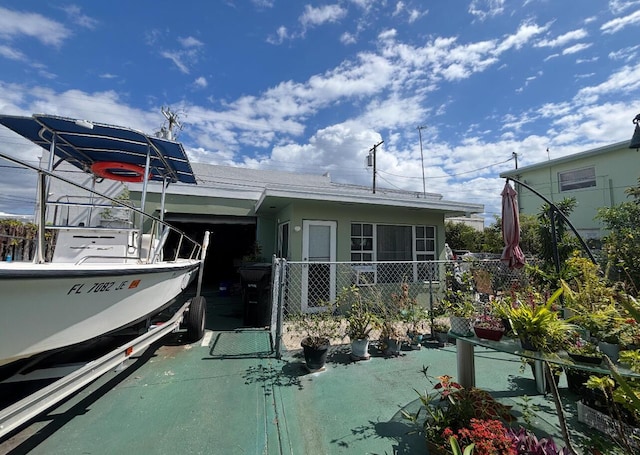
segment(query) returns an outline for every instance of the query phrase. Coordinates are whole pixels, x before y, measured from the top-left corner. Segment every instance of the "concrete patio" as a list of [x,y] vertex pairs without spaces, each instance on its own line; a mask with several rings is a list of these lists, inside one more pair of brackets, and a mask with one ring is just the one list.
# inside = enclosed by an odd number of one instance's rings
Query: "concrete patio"
[[[239,297],[221,297],[211,291],[205,294],[208,303],[207,334],[202,342],[187,346],[174,336],[151,348],[129,369],[106,375],[63,404],[43,415],[16,435],[0,444],[0,453],[66,454],[357,454],[426,454],[427,450],[423,439],[402,416],[401,410],[416,411],[419,405],[417,391],[425,391],[431,387],[420,371],[426,365],[432,375],[456,375],[455,344],[442,348],[405,351],[398,358],[387,358],[374,354],[370,360],[353,363],[349,359],[347,345],[333,347],[325,372],[308,374],[298,351],[288,351],[280,360],[270,357],[270,339],[267,331],[242,327],[242,304]],[[488,390],[503,403],[514,405],[515,415],[521,415],[524,395],[536,409],[533,425],[543,434],[549,434],[562,445],[554,404],[551,397],[537,394],[534,379],[529,371],[521,372],[520,358],[476,347],[477,386]],[[576,397],[567,389],[564,377],[559,384],[575,447],[592,447],[596,443],[587,439],[598,434],[576,421]]]

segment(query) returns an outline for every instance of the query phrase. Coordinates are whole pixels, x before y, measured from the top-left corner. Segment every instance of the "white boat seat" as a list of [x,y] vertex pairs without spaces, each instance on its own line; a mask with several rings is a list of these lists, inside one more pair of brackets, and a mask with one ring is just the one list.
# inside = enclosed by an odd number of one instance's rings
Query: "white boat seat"
[[59,228],[56,241],[52,262],[63,263],[76,263],[86,257],[91,257],[84,262],[126,263],[126,257],[135,257],[127,246],[132,234],[131,230],[73,227],[75,228]]

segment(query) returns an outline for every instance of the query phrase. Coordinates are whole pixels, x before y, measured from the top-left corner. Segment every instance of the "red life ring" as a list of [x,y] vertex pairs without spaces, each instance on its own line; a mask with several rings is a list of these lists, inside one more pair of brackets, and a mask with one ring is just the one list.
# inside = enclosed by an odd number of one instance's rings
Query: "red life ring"
[[119,181],[137,183],[144,181],[144,168],[138,165],[134,164],[118,162],[105,161],[92,164],[91,170],[96,176]]

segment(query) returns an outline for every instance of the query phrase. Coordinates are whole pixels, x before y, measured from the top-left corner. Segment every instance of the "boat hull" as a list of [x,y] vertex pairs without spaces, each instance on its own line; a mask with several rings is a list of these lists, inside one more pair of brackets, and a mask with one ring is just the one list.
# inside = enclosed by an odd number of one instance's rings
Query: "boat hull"
[[187,287],[196,274],[200,263],[197,259],[151,264],[100,264],[72,265],[62,264],[0,263],[0,331],[2,338],[0,345],[0,365],[4,365],[25,357],[74,345],[129,326],[163,309]]

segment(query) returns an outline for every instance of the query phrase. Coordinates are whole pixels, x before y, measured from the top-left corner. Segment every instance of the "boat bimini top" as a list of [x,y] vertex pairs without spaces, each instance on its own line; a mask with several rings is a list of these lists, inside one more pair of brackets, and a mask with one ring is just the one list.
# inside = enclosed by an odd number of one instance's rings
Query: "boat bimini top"
[[66,161],[85,172],[108,178],[130,182],[141,182],[145,173],[149,180],[161,181],[167,184],[178,182],[189,184],[196,184],[195,176],[181,143],[159,137],[151,136],[135,130],[118,126],[48,115],[35,114],[31,117],[0,115],[0,123],[13,131],[54,154],[59,162],[55,163],[50,159],[51,171],[62,161]]

